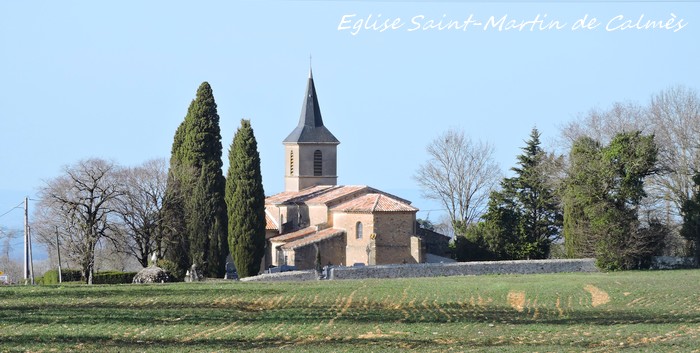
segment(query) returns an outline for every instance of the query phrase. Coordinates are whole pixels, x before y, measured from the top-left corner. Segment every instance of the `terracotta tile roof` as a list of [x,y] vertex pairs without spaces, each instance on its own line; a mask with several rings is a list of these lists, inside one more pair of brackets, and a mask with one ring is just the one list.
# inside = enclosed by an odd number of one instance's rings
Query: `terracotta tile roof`
[[311,235],[288,243],[281,247],[286,250],[299,248],[305,246],[338,236],[345,234],[345,230],[333,228],[329,228],[317,232]]
[[362,195],[372,193],[377,194],[381,194],[397,201],[410,205],[410,201],[401,198],[396,196],[373,188],[365,185],[332,186],[330,185],[319,185],[295,192],[283,192],[266,198],[266,204],[289,204],[296,203],[319,204],[332,204],[333,201],[342,202],[342,198]]
[[311,187],[295,192],[288,191],[280,193],[267,197],[265,201],[266,204],[275,204],[297,202],[302,201],[310,197],[312,197],[330,188],[334,188],[336,186],[326,185],[320,185]]
[[418,209],[403,201],[383,194],[375,193],[371,193],[333,207],[332,211],[369,213],[376,212],[413,212],[418,211]]
[[364,190],[368,190],[372,189],[367,186],[363,185],[350,185],[348,186],[341,186],[335,187],[331,189],[325,190],[325,192],[312,195],[306,200],[307,203],[312,204],[319,204],[331,202],[335,200],[352,194],[356,192],[360,192]]
[[297,231],[289,233],[284,234],[270,239],[271,241],[280,242],[287,242],[296,240],[307,236],[316,232],[316,227],[308,227]]
[[265,211],[266,226],[265,230],[277,230],[279,229],[278,226],[272,217],[266,212]]

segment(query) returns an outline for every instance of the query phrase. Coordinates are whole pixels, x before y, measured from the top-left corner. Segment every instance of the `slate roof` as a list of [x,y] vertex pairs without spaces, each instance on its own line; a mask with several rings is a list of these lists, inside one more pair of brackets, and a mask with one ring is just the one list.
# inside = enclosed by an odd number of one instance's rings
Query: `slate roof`
[[313,77],[310,71],[306,92],[298,125],[282,143],[325,143],[338,144],[340,143],[334,135],[324,126],[316,92]]
[[282,249],[286,250],[299,248],[305,246],[338,236],[345,234],[345,230],[333,228],[329,228],[317,232],[314,234],[288,243],[282,246]]
[[403,201],[383,194],[375,193],[370,193],[343,203],[332,208],[333,211],[367,213],[380,212],[416,212],[418,209]]

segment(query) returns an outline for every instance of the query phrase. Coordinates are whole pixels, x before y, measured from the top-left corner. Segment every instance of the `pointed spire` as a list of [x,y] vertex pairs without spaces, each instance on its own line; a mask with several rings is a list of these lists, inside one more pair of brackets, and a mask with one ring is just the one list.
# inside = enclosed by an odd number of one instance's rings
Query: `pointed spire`
[[309,77],[306,92],[298,125],[284,141],[285,142],[323,143],[340,143],[333,134],[324,126],[320,110],[311,69],[310,66]]
[[309,60],[309,78],[312,79],[313,79],[312,68],[312,57],[310,53]]

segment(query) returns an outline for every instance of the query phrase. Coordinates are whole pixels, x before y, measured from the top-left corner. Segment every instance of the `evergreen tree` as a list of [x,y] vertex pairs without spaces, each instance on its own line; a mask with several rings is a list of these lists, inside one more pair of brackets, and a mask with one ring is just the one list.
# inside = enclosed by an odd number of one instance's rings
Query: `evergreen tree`
[[540,146],[540,132],[534,127],[529,139],[523,149],[524,153],[518,156],[518,166],[511,169],[517,174],[509,183],[517,198],[520,210],[520,229],[522,233],[521,246],[521,256],[525,258],[546,258],[549,254],[550,242],[559,236],[563,219],[554,190],[548,183],[548,178],[543,167],[546,155]]
[[163,222],[166,244],[164,256],[168,263],[168,270],[177,280],[183,280],[186,271],[190,265],[189,246],[187,242],[184,204],[179,180],[176,178],[171,164],[171,166],[166,187],[166,192],[161,211],[161,218]]
[[617,134],[608,146],[602,147],[591,138],[582,138],[575,142],[571,154],[571,164],[563,197],[565,213],[564,232],[568,256],[586,256],[595,255],[599,267],[610,270],[638,268],[649,262],[649,258],[663,246],[662,241],[665,230],[653,220],[647,228],[641,227],[638,218],[638,208],[641,201],[645,196],[644,185],[644,178],[656,172],[655,168],[657,151],[653,136],[645,136],[638,132]]
[[229,248],[240,278],[258,274],[265,247],[265,198],[260,169],[260,159],[257,147],[257,143],[249,120],[242,120],[241,125],[235,135],[229,151],[229,168],[226,181],[226,201],[228,209],[228,234]]
[[570,166],[562,198],[564,213],[563,234],[566,253],[569,258],[576,258],[595,257],[596,235],[589,233],[592,228],[589,217],[599,209],[593,206],[605,197],[605,192],[601,180],[591,171],[603,169],[600,158],[600,146],[598,142],[588,137],[583,137],[574,142],[569,156]]
[[487,212],[483,216],[479,225],[468,230],[467,235],[471,237],[470,241],[477,244],[481,243],[487,246],[485,250],[497,259],[539,259],[548,257],[552,240],[559,236],[562,218],[553,188],[549,185],[544,166],[546,155],[540,146],[540,132],[534,127],[522,153],[517,157],[518,165],[510,169],[516,174],[511,178],[505,178],[501,183],[501,190],[490,194]]
[[695,190],[693,194],[689,199],[685,201],[682,207],[683,223],[680,233],[683,237],[693,242],[693,246],[695,253],[696,263],[700,263],[700,173],[696,173],[693,178],[695,186]]
[[185,268],[181,268],[185,263],[189,265],[194,264],[207,276],[221,277],[225,270],[225,258],[227,254],[226,239],[227,222],[224,195],[225,182],[222,172],[222,146],[217,108],[210,85],[205,81],[199,87],[195,98],[190,104],[186,117],[176,131],[172,148],[167,193],[170,197],[165,212],[182,216],[182,221],[170,218],[170,223],[174,225],[171,232],[172,249],[166,257],[178,265],[178,269],[184,272]]
[[522,223],[523,213],[518,204],[517,199],[517,195],[510,179],[505,179],[502,183],[502,190],[490,193],[488,209],[482,218],[487,232],[483,233],[484,241],[488,245],[488,249],[495,257],[495,259],[519,259],[523,258],[522,251],[523,247],[521,222]]

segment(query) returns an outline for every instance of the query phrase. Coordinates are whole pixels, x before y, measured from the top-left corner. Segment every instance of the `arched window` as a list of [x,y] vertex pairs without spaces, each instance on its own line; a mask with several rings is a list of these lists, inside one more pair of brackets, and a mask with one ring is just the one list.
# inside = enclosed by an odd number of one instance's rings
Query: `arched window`
[[357,222],[356,225],[356,239],[362,239],[363,235],[363,227],[361,222]]
[[289,171],[289,175],[293,175],[294,173],[294,154],[293,150],[291,151],[290,152],[290,159],[289,164],[290,168]]
[[322,174],[322,153],[319,149],[314,152],[314,176],[321,176]]

